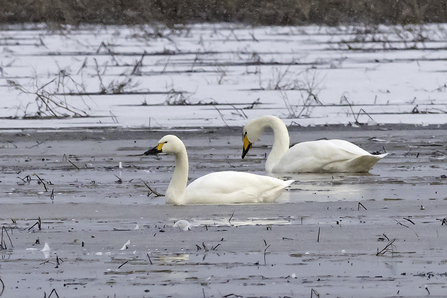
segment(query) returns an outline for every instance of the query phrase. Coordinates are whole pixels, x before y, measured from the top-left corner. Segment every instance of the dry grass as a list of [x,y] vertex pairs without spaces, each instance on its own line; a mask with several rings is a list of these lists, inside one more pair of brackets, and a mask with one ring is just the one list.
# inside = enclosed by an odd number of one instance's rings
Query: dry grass
[[255,0],[238,1],[226,0],[158,0],[113,1],[101,0],[37,0],[33,1],[23,0],[0,0],[0,23],[23,23],[36,22],[57,25],[69,24],[76,25],[83,23],[98,24],[124,24],[128,25],[143,24],[164,24],[170,27],[179,24],[207,22],[236,22],[254,25],[285,25],[318,24],[334,25],[345,24],[408,24],[446,22],[447,18],[447,1],[429,0],[424,1],[410,0],[391,1],[385,0],[274,0],[261,1]]

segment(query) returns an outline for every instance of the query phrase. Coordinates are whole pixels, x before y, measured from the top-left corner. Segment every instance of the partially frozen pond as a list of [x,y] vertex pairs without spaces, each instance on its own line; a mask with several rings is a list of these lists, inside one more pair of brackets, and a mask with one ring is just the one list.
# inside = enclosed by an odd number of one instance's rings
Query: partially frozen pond
[[[378,162],[369,175],[339,174],[294,175],[296,181],[284,196],[282,203],[271,204],[206,206],[173,206],[164,204],[164,198],[151,194],[145,183],[156,192],[164,194],[172,173],[173,156],[137,156],[156,143],[166,131],[149,131],[145,129],[110,129],[5,131],[0,135],[1,185],[0,225],[4,227],[0,266],[5,297],[47,297],[53,289],[62,297],[311,297],[311,293],[331,297],[418,297],[423,296],[444,297],[447,267],[445,240],[447,229],[445,224],[447,191],[445,152],[446,137],[443,129],[416,129],[411,125],[406,127],[384,126],[375,129],[361,130],[341,126],[328,128],[291,128],[291,141],[295,142],[331,136],[353,142],[370,151],[385,149],[390,155]],[[270,151],[271,133],[265,136],[243,161],[240,157],[242,149],[241,128],[222,128],[170,131],[183,139],[190,155],[190,178],[194,179],[209,172],[227,169],[263,173],[266,152]],[[183,231],[173,226],[178,219],[191,222],[191,230]],[[46,242],[50,251],[42,251]]]
[[[0,163],[0,223],[2,230],[0,249],[0,297],[128,297],[422,297],[446,297],[447,178],[445,122],[447,109],[445,63],[447,36],[445,25],[414,26],[411,30],[397,27],[364,28],[292,27],[248,27],[221,25],[198,25],[173,31],[148,27],[81,27],[62,31],[15,25],[0,31]],[[249,119],[268,113],[281,117],[289,126],[292,143],[323,138],[341,138],[352,142],[369,151],[385,150],[390,154],[376,164],[369,174],[311,174],[287,175],[296,180],[277,204],[211,206],[171,206],[153,192],[164,194],[173,170],[173,156],[139,156],[167,133],[174,133],[184,141],[190,157],[190,180],[214,171],[235,170],[264,174],[265,155],[271,149],[272,135],[267,133],[242,161],[241,127]],[[173,225],[179,220],[188,220],[192,229],[184,232]]]

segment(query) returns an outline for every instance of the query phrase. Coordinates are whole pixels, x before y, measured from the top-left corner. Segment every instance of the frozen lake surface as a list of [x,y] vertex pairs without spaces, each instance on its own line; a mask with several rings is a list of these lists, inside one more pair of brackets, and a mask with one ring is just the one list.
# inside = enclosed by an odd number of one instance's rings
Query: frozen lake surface
[[[138,27],[98,26],[74,28],[62,31],[41,29],[30,26],[11,26],[0,31],[0,93],[3,103],[0,112],[0,128],[42,127],[103,127],[107,126],[164,128],[178,127],[241,126],[250,118],[265,114],[273,114],[282,118],[288,124],[307,126],[312,125],[362,123],[408,123],[420,125],[446,123],[447,102],[446,83],[447,30],[444,24],[407,27],[380,27],[376,28],[348,27],[262,27],[254,28],[225,24],[211,25],[204,24],[173,30],[143,26]],[[61,108],[52,103],[45,106],[41,100],[50,100],[65,107]],[[50,121],[32,120],[36,116],[51,117]],[[55,115],[66,118],[51,120]]]

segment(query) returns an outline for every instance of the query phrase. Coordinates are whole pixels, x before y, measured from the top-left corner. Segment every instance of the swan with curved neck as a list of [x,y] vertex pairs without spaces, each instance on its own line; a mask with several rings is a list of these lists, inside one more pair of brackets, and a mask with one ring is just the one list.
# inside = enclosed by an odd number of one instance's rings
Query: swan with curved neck
[[166,203],[182,205],[187,204],[216,204],[249,203],[274,202],[281,194],[288,185],[295,181],[291,180],[285,181],[276,178],[248,173],[231,171],[216,172],[208,174],[197,179],[187,186],[188,174],[188,158],[186,149],[182,141],[177,137],[173,135],[165,135],[158,143],[155,147],[145,152],[144,155],[154,155],[160,153],[174,154],[175,158],[175,169],[173,175],[166,192]]
[[263,133],[266,128],[272,128],[274,136],[274,142],[270,153],[265,164],[265,171],[269,173],[273,172],[282,173],[321,172],[327,172],[331,173],[338,172],[368,172],[376,162],[388,154],[374,155],[347,141],[334,139],[335,140],[322,140],[298,143],[289,149],[289,136],[287,128],[283,122],[278,118],[274,116],[262,116],[248,122],[243,129],[243,150],[242,157],[243,159],[254,143]]

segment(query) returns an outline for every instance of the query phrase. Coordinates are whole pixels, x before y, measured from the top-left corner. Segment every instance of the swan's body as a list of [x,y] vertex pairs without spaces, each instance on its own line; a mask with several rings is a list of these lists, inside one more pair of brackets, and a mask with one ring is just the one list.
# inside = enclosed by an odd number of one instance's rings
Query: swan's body
[[279,118],[272,116],[262,116],[249,122],[245,125],[243,130],[244,142],[243,158],[256,140],[260,137],[266,127],[273,129],[274,137],[274,143],[265,165],[266,172],[287,173],[314,172],[355,172],[357,173],[368,172],[376,162],[388,154],[374,155],[347,141],[341,140],[322,140],[298,143],[289,149],[289,136],[286,125]]
[[183,143],[178,137],[171,135],[167,135],[160,140],[157,146],[144,153],[147,155],[156,154],[162,152],[175,155],[175,169],[170,183],[166,192],[166,203],[182,205],[185,204],[219,204],[273,202],[279,197],[285,188],[291,184],[293,180],[284,181],[276,178],[248,173],[231,171],[217,172],[205,175],[195,180],[187,187],[188,169],[188,158],[186,149]]

